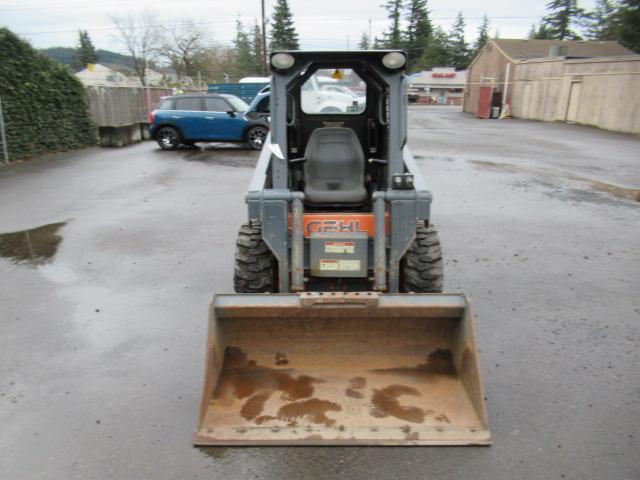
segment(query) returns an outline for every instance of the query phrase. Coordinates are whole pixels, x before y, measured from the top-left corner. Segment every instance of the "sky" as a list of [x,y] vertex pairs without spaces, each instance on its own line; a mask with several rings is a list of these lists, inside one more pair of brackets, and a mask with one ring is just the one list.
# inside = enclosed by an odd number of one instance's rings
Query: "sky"
[[[211,43],[229,45],[233,38],[237,19],[252,25],[255,20],[260,20],[260,0],[25,0],[0,0],[0,24],[19,34],[37,48],[56,46],[76,46],[78,29],[87,29],[95,47],[122,52],[110,16],[134,14],[147,10],[156,13],[161,23],[171,25],[191,18],[210,31]],[[289,0],[303,49],[342,49],[355,47],[363,32],[371,31],[374,36],[380,36],[387,26],[386,12],[381,5],[385,0]],[[483,14],[489,15],[491,37],[498,29],[501,38],[524,38],[533,23],[537,23],[545,13],[546,0],[521,0],[517,1],[495,0],[428,0],[432,22],[448,30],[458,11],[462,11],[467,23],[465,33],[468,42],[474,42]],[[595,0],[581,0],[581,5],[586,8],[593,8]],[[268,17],[276,0],[265,0]]]

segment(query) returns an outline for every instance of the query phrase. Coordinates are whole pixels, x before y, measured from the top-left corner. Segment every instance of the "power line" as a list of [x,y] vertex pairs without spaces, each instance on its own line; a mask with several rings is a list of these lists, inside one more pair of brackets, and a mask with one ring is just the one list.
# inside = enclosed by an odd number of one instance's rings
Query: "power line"
[[[184,0],[177,2],[174,0],[165,1],[159,0],[155,0],[152,4],[145,2],[140,3],[136,2],[95,3],[88,2],[78,3],[68,3],[56,4],[56,9],[62,9],[71,8],[75,9],[82,8],[90,8],[113,7],[125,6],[130,7],[149,7],[151,6],[156,7],[159,5],[165,5],[169,6],[174,5],[182,5],[186,3],[211,3],[211,0]],[[39,10],[46,7],[43,5],[16,5],[0,6],[1,10],[13,11],[24,10]]]
[[[65,33],[74,33],[78,31],[76,28],[72,30],[56,30],[46,31],[24,32],[18,32],[18,35],[39,35]],[[307,19],[317,21],[324,20],[355,21],[364,22],[370,20],[368,19],[347,18],[333,17],[299,17],[302,19]],[[524,19],[528,20],[542,18],[539,16],[499,16],[494,17],[487,17],[491,20],[502,19]],[[194,25],[234,24],[236,20],[221,20],[217,21],[195,22]],[[116,26],[97,26],[95,27],[87,28],[87,30],[117,30]],[[183,26],[187,23],[175,23],[171,24],[158,24],[159,27],[168,27]],[[457,17],[435,17],[430,20],[455,20]],[[465,17],[465,20],[481,20],[485,17]],[[376,21],[387,21],[387,19],[370,19]],[[136,28],[141,25],[135,25]],[[250,19],[251,17],[245,17]]]

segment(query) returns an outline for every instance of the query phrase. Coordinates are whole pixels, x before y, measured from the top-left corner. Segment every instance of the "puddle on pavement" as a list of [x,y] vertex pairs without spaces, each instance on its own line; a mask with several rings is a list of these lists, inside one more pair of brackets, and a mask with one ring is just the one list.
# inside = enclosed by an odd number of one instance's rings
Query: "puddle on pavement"
[[57,232],[67,222],[58,222],[26,230],[0,234],[0,256],[11,259],[15,263],[27,263],[35,265],[43,264],[56,254],[59,245],[63,238]]
[[203,454],[208,456],[216,460],[222,460],[229,449],[228,447],[198,447],[198,450],[202,452]]
[[595,181],[584,179],[579,179],[580,181],[584,181],[589,183],[594,190],[607,193],[617,197],[636,201],[640,203],[640,189],[637,189],[620,187],[607,183],[599,181]]
[[180,150],[179,153],[184,160],[201,162],[208,165],[219,165],[243,168],[252,168],[256,165],[259,154],[259,152],[240,145],[232,144],[207,144],[200,147],[196,146],[188,149]]
[[476,167],[483,170],[497,171],[513,173],[520,172],[525,172],[526,170],[517,166],[511,164],[494,162],[488,161],[474,160],[470,160],[470,163]]
[[640,189],[622,187],[609,183],[597,180],[593,180],[585,177],[567,174],[549,169],[529,169],[510,164],[476,160],[471,160],[469,162],[479,169],[512,173],[529,173],[563,177],[575,181],[588,185],[594,191],[605,193],[618,198],[640,202]]
[[454,162],[455,160],[454,158],[449,156],[429,155],[424,155],[416,154],[418,155],[414,155],[414,159],[417,160],[425,160],[432,161],[430,160],[449,162]]

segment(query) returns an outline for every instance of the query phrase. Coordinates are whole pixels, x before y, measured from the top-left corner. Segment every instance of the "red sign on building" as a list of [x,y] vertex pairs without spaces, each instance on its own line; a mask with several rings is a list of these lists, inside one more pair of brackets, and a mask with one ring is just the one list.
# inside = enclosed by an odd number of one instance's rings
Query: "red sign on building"
[[457,75],[453,72],[449,72],[451,73],[434,73],[433,72],[432,77],[437,78],[452,78],[456,76]]

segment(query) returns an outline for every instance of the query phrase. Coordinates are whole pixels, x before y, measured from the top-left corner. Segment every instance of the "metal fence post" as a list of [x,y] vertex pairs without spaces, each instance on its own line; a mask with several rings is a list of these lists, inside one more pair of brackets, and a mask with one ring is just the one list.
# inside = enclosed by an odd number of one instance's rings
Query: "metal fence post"
[[3,113],[2,104],[2,100],[0,97],[0,140],[2,143],[3,153],[5,166],[9,164],[9,156],[8,149],[5,132],[4,118]]

